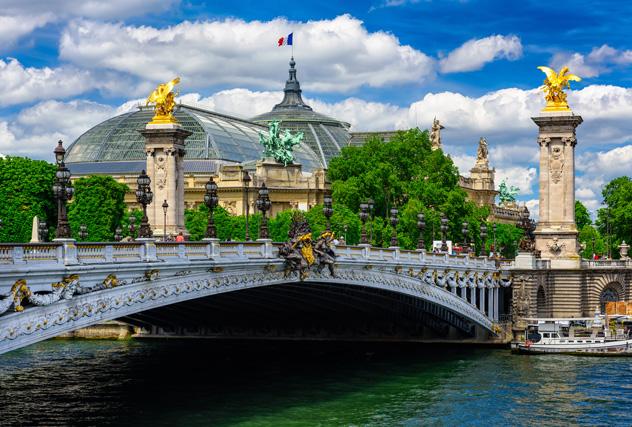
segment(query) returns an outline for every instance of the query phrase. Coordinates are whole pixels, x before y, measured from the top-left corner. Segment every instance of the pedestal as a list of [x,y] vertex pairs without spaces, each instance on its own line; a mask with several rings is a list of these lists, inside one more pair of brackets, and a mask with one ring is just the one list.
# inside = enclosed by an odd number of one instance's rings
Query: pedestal
[[161,236],[165,233],[163,203],[166,199],[168,205],[166,219],[166,234],[176,236],[180,231],[187,235],[184,220],[184,167],[183,160],[185,153],[185,139],[192,133],[175,124],[149,124],[140,132],[145,137],[146,163],[146,172],[151,180],[151,189],[153,193],[153,201],[147,208],[147,213],[154,235]]
[[536,241],[535,248],[541,252],[541,258],[551,260],[551,268],[579,268],[580,264],[579,247],[577,239],[578,233],[575,222],[575,182],[574,159],[576,140],[576,128],[583,122],[582,118],[570,112],[551,112],[543,113],[538,117],[532,118],[539,128],[538,143],[540,147],[539,212],[539,220],[535,232]]

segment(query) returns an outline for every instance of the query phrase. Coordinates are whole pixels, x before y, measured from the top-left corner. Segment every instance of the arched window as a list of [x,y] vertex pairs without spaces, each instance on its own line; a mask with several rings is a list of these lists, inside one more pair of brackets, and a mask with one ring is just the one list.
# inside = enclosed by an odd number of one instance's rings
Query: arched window
[[545,292],[542,286],[541,285],[538,289],[537,294],[537,316],[540,317],[544,317],[549,313],[546,309],[546,297]]
[[606,302],[614,302],[621,301],[620,295],[617,289],[612,286],[608,285],[602,291],[600,297],[600,308],[602,313],[605,313],[606,307]]

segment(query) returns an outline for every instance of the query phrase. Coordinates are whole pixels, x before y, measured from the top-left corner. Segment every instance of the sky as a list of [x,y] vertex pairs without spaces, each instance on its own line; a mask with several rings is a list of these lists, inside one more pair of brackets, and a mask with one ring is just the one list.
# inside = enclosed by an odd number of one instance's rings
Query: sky
[[537,127],[531,120],[545,104],[540,87],[545,75],[535,68],[543,64],[557,68],[566,65],[584,80],[573,85],[568,97],[571,108],[585,120],[577,130],[576,195],[592,212],[600,206],[602,187],[613,178],[627,174],[632,165],[632,49],[628,29],[632,27],[632,2],[576,1],[451,1],[395,0],[282,2],[267,0],[250,1],[132,0],[0,0],[0,153],[50,160],[58,138],[68,144],[88,129],[112,116],[133,110],[157,84],[181,76],[180,101],[247,118],[268,111],[280,101],[292,48],[276,46],[278,38],[293,32],[295,58],[304,97],[315,110],[351,123],[353,131],[428,128],[435,116],[443,123],[442,144],[465,176],[473,165],[479,137],[486,137],[490,148],[490,163],[497,169],[496,186],[503,180],[520,188],[519,198],[537,215],[538,181]]

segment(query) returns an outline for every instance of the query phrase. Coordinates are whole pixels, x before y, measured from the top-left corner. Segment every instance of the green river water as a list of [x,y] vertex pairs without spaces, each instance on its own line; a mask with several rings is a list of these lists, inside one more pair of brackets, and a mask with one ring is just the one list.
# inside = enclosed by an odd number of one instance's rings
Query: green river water
[[632,358],[590,358],[555,356],[517,356],[504,349],[383,344],[379,345],[314,343],[310,344],[262,342],[234,343],[188,340],[136,341],[75,341],[53,340],[0,356],[0,425],[237,426],[334,426],[503,425],[632,425]]

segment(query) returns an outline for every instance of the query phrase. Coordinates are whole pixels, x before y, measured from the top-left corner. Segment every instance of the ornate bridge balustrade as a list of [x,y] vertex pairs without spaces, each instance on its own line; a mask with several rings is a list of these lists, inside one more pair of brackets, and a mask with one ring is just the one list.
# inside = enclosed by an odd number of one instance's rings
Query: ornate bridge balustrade
[[477,327],[491,331],[507,301],[503,301],[502,290],[510,285],[510,279],[489,259],[364,246],[340,246],[336,248],[335,277],[328,272],[312,271],[302,282],[297,274],[284,271],[285,263],[278,255],[279,245],[266,240],[246,243],[211,240],[202,242],[164,243],[147,240],[124,243],[90,243],[4,244],[0,245],[0,353],[14,349],[70,331],[108,320],[129,316],[149,310],[229,292],[270,286],[292,284],[309,287],[310,283],[377,289],[417,300],[438,313],[445,321],[462,330]]

